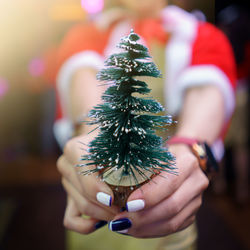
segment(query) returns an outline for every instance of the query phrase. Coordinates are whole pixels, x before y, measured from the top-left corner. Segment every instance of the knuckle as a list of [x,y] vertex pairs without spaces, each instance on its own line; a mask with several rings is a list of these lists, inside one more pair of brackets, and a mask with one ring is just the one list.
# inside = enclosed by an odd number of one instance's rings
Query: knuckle
[[[170,188],[170,190],[176,190],[179,185],[179,181],[178,176],[171,176],[171,181],[169,182]],[[156,196],[155,198],[157,198]]]
[[198,160],[191,152],[189,153],[184,155],[180,157],[179,161],[177,165],[178,166],[179,164],[180,168],[180,174],[185,173],[191,173],[197,170],[198,169],[200,169]]
[[80,230],[80,234],[81,233],[85,235],[87,235],[93,232],[93,229],[91,228],[84,228]]
[[195,216],[193,216],[189,218],[178,230],[179,231],[186,229],[188,227],[195,222]]
[[206,189],[209,185],[209,180],[204,174],[204,180],[203,189]]
[[192,169],[199,169],[199,163],[197,158],[192,154],[190,154],[189,157],[189,162],[188,160],[189,164],[189,167]]
[[99,188],[98,190],[97,185],[91,177],[91,176],[76,175],[79,181],[82,192],[84,194],[85,198],[91,201],[91,202],[95,202],[96,200],[96,195],[99,191]]
[[81,213],[82,214],[90,216],[89,215],[85,204],[81,203],[80,203],[78,207],[78,208]]
[[200,195],[198,199],[198,207],[200,207],[202,203],[202,196]]
[[171,233],[173,233],[177,232],[179,228],[179,223],[178,225],[177,221],[173,220],[169,222],[169,228]]
[[91,217],[95,218],[96,217],[95,214],[95,209],[93,209],[90,205],[83,203],[85,204],[81,204],[79,208],[80,212],[85,215]]
[[70,153],[72,149],[73,141],[72,140],[68,140],[65,145],[63,149],[64,154],[66,154],[66,155]]
[[63,156],[61,156],[57,159],[56,166],[57,166],[57,170],[61,173],[63,169],[62,165],[63,167],[63,160],[64,162]]
[[196,198],[195,204],[194,202],[191,212],[190,216],[191,215],[192,216],[196,216],[196,215],[200,208],[202,204],[202,197],[201,196],[197,199]]
[[192,167],[192,168],[197,166],[198,165],[198,161],[194,154],[190,152],[191,153],[184,154],[186,155],[181,156],[180,163],[186,165],[188,166],[186,167]]
[[202,196],[200,196],[197,203],[197,206],[199,209],[202,204]]
[[66,229],[75,231],[86,235],[92,233],[94,229],[93,229],[92,225],[88,225],[83,223],[80,224],[80,223],[77,224],[77,228],[76,226],[73,226],[73,224],[71,220],[68,216],[65,216],[63,222],[63,224]]
[[134,229],[129,231],[129,235],[130,235],[139,239],[145,239],[149,237],[148,235],[147,237],[145,230],[140,230],[136,229],[135,231]]
[[75,173],[73,167],[70,166],[66,168],[63,175],[67,177],[69,180],[73,180],[74,176],[75,178]]
[[71,224],[72,224],[70,218],[68,216],[64,216],[63,223],[64,227],[68,229],[72,229]]
[[67,177],[69,179],[73,178],[75,174],[75,172],[73,168],[73,166],[69,165],[65,159],[64,156],[61,156],[57,161],[57,168],[60,174],[63,176]]
[[79,225],[78,230],[81,234],[87,235],[93,232],[93,228],[89,226],[87,226],[83,224],[81,225]]
[[190,214],[195,215],[196,215],[196,214],[200,208],[202,204],[202,195],[199,195],[195,200],[193,204],[194,204],[192,208],[192,212],[191,210],[192,213]]
[[96,218],[98,217],[97,214],[96,209],[92,209],[94,208],[88,203],[88,204],[84,202],[80,203],[82,204],[79,204],[78,210],[79,209],[81,213],[92,218]]
[[207,177],[208,176],[204,176],[206,175],[201,171],[200,183],[200,187],[201,191],[204,191],[209,185],[209,181]]
[[144,229],[144,226],[135,224],[132,225],[134,226],[130,229],[129,230],[129,235],[130,235],[137,238],[147,238],[147,233]]
[[196,219],[196,216],[194,214],[190,219],[190,224],[194,223]]
[[180,212],[181,208],[180,203],[177,199],[177,197],[176,199],[173,195],[171,198],[171,204],[172,210],[171,208],[171,213],[173,213],[173,215],[178,214]]

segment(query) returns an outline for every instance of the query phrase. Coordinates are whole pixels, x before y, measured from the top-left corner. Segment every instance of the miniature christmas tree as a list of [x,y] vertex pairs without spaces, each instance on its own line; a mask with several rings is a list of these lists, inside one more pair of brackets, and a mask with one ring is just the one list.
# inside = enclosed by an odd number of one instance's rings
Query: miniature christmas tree
[[150,91],[146,83],[134,78],[139,76],[160,77],[160,73],[155,64],[149,60],[150,56],[146,47],[138,43],[139,37],[132,29],[130,34],[122,39],[118,47],[126,52],[111,55],[105,62],[106,68],[102,69],[97,75],[97,79],[111,85],[105,92],[102,97],[104,103],[98,105],[91,110],[89,114],[90,120],[89,125],[96,125],[99,130],[98,136],[89,144],[89,154],[83,155],[82,160],[86,162],[78,166],[85,167],[81,173],[85,175],[98,172],[100,178],[111,186],[114,192],[116,202],[121,206],[125,204],[127,197],[133,189],[150,180],[155,175],[163,171],[175,173],[174,158],[168,150],[162,146],[163,143],[162,138],[155,134],[155,130],[162,129],[167,125],[173,124],[171,116],[160,116],[155,114],[164,110],[160,103],[148,97],[138,97],[134,94],[147,95]]

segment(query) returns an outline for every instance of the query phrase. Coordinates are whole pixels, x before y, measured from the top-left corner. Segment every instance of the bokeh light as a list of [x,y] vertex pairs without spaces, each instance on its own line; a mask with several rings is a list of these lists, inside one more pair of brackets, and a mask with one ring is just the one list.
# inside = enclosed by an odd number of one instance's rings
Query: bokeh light
[[83,9],[90,14],[95,14],[102,11],[102,10],[104,6],[104,0],[81,0],[81,4]]
[[41,76],[44,73],[45,69],[45,64],[43,59],[39,58],[35,58],[31,60],[28,67],[28,70],[30,74],[31,75],[35,77]]
[[3,78],[0,77],[0,98],[7,94],[7,93],[9,89],[9,85],[7,80]]

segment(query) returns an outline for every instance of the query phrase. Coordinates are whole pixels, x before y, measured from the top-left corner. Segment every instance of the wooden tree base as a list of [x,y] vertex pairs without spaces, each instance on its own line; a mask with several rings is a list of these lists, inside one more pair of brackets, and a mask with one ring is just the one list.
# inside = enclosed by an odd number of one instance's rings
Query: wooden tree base
[[[143,179],[140,175],[136,176],[137,178],[137,186],[134,179],[130,176],[124,176],[121,181],[118,181],[120,176],[121,176],[121,171],[118,170],[111,175],[109,175],[109,172],[104,173],[104,180],[107,184],[112,190],[114,195],[114,199],[113,204],[118,206],[118,207],[122,209],[126,208],[126,203],[128,198],[131,193],[137,189],[142,185],[150,181],[148,180]],[[147,175],[151,180],[152,176],[152,173],[150,173]]]
[[126,203],[129,196],[134,190],[138,188],[139,187],[133,186],[115,186],[108,183],[107,182],[108,186],[112,189],[114,195],[114,199],[113,204],[117,206],[122,209],[126,208]]

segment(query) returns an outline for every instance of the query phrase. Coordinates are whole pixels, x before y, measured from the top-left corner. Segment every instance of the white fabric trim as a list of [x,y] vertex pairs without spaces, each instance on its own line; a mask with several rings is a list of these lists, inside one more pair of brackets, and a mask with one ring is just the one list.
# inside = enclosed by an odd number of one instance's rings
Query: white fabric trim
[[164,27],[166,31],[171,33],[171,40],[175,39],[179,40],[188,41],[192,43],[194,38],[196,35],[196,29],[197,19],[191,14],[176,6],[167,6],[162,12],[162,17],[164,25]]
[[104,51],[104,55],[106,59],[107,58],[113,54],[116,53],[120,53],[121,51],[121,49],[117,47],[117,44],[120,43],[122,37],[123,37],[129,34],[132,27],[131,23],[128,21],[124,21],[116,25],[112,31],[108,41],[107,46]]
[[70,118],[69,105],[69,91],[72,75],[79,69],[85,67],[90,67],[99,70],[103,67],[103,58],[97,52],[91,51],[84,51],[74,55],[67,60],[62,66],[57,76],[57,80],[56,80],[59,97],[60,104],[62,109],[63,118],[55,122],[53,129],[55,137],[62,149],[67,140],[71,138],[73,134],[73,126]]
[[183,95],[186,90],[191,87],[209,85],[216,85],[220,89],[222,94],[223,94],[225,106],[225,118],[227,122],[229,120],[233,112],[235,104],[235,100],[234,93],[233,89],[232,89],[230,81],[224,72],[218,67],[214,65],[196,65],[198,66],[193,66],[182,72],[182,73],[177,80],[176,85],[176,93],[175,91],[177,101],[180,105],[183,99]]
[[[180,75],[176,82],[176,87],[173,93],[175,98],[176,112],[178,112],[181,107],[183,100],[183,96],[186,90],[191,87],[209,85],[214,85],[218,87],[223,95],[224,99],[225,107],[225,119],[227,122],[230,118],[234,109],[235,102],[234,93],[229,80],[225,73],[219,68],[213,65],[201,65],[189,67],[184,71]],[[221,160],[224,154],[224,145],[221,139],[218,139],[212,146],[211,148],[216,158],[219,162]]]
[[213,144],[211,147],[211,149],[214,155],[215,159],[219,162],[221,161],[224,155],[225,150],[224,149],[224,144],[222,140],[223,139],[217,139]]
[[73,136],[73,126],[72,122],[68,119],[65,119],[63,118],[56,121],[55,122],[53,126],[53,132],[57,142],[62,150],[67,141]]
[[176,98],[176,81],[180,74],[190,65],[192,57],[192,52],[193,44],[197,36],[197,31],[198,23],[194,16],[179,8],[175,6],[170,6],[163,9],[162,16],[165,30],[171,33],[170,39],[166,47],[165,54],[166,61],[165,70],[166,73],[164,90],[167,112],[173,115],[176,115],[181,105],[181,101],[180,98]]
[[97,52],[91,51],[85,51],[78,53],[69,58],[62,66],[57,76],[57,87],[59,95],[60,102],[62,106],[63,117],[69,118],[69,109],[68,111],[69,103],[69,89],[71,81],[71,79],[74,73],[79,69],[85,67],[90,67],[98,70],[102,68],[103,64],[103,57],[100,56]]
[[[217,85],[221,90],[224,96],[226,109],[226,118],[229,119],[234,109],[234,96],[230,81],[224,73],[218,67],[211,65],[190,66],[192,57],[192,51],[194,42],[197,36],[198,26],[198,22],[194,16],[175,6],[168,6],[163,10],[162,15],[165,30],[171,33],[170,39],[166,47],[165,53],[166,57],[166,66],[165,73],[166,71],[165,94],[165,101],[167,109],[167,112],[173,115],[177,115],[180,110],[183,100],[183,95],[186,89],[193,86],[212,84]],[[222,140],[218,139],[214,143],[211,148],[217,160],[220,161],[224,154],[224,146]]]

